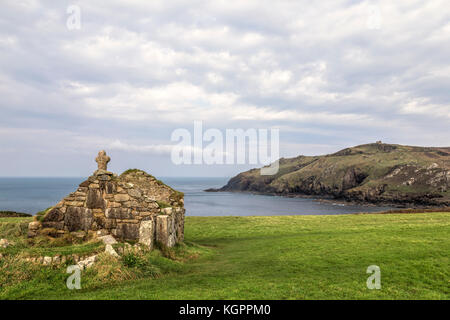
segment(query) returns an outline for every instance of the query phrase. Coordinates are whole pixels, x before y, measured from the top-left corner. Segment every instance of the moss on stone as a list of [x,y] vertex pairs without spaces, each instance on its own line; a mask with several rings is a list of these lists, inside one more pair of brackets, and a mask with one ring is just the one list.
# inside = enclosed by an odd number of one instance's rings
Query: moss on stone
[[172,197],[173,198],[175,202],[179,202],[180,200],[184,198],[184,193],[176,190],[172,189],[173,190]]
[[156,202],[161,209],[169,207],[171,207],[171,205],[163,201],[159,201],[157,200]]
[[142,170],[138,169],[129,169],[125,171],[120,175],[121,177],[126,175],[136,173],[141,172],[148,176],[149,177],[151,177],[157,184],[161,186],[165,186],[171,189],[172,189],[171,187],[167,185],[162,181],[156,178],[152,175]]
[[45,210],[41,211],[37,213],[36,214],[35,219],[38,221],[42,222],[43,219],[46,214],[49,210],[53,208],[54,207],[50,207]]
[[139,172],[143,172],[146,173],[142,170],[138,169],[129,169],[125,171],[120,175],[122,176],[133,173]]

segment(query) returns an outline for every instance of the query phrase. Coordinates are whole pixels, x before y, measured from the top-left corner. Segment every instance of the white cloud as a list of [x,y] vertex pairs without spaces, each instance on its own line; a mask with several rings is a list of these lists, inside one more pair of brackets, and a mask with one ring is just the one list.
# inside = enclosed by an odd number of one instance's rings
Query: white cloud
[[115,140],[109,143],[106,143],[106,148],[112,150],[128,151],[152,154],[163,155],[168,155],[172,152],[173,145],[151,145],[133,144],[125,143],[119,140]]
[[436,117],[443,118],[447,118],[450,120],[450,106],[442,106],[430,103],[429,104],[429,99],[423,98],[416,98],[404,104],[401,109],[399,113],[406,114],[410,114],[426,116],[431,114]]
[[[146,1],[80,1],[82,30],[72,31],[66,29],[66,4],[41,0],[11,1],[3,1],[0,16],[0,126],[1,150],[14,156],[21,149],[46,150],[63,139],[88,152],[103,144],[128,152],[162,155],[167,154],[171,129],[192,126],[193,120],[202,120],[210,127],[281,127],[289,138],[286,149],[289,154],[295,151],[295,140],[308,141],[319,150],[370,141],[379,136],[392,142],[448,145],[449,135],[450,94],[449,55],[450,14],[445,0],[404,2],[381,0],[376,3],[380,13],[379,28],[367,28],[372,1],[352,2],[341,0],[311,4],[307,1]],[[15,151],[10,139],[17,139]]]

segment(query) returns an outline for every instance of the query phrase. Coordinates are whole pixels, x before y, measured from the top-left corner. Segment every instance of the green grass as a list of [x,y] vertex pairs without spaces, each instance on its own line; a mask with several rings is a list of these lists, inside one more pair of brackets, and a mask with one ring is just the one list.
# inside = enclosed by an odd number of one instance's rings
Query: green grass
[[34,219],[27,217],[0,217],[0,223],[4,224],[13,223],[28,223],[32,221]]
[[37,221],[42,221],[47,212],[51,209],[53,208],[51,207],[50,207],[46,209],[37,213],[36,214],[35,219],[36,217]]
[[0,217],[0,238],[6,238],[9,240],[23,240],[28,230],[28,224],[34,220],[30,217]]
[[160,208],[165,208],[170,207],[170,204],[167,203],[163,201],[160,201],[156,200],[156,202]]
[[[177,259],[166,259],[161,251],[155,251],[141,259],[127,258],[127,266],[122,264],[119,270],[130,272],[134,268],[143,275],[138,278],[104,282],[98,282],[93,274],[83,274],[81,290],[71,291],[65,288],[64,281],[65,277],[64,270],[39,267],[45,270],[31,277],[29,281],[10,284],[0,289],[0,298],[19,299],[449,299],[450,213],[420,213],[412,214],[313,216],[240,217],[187,217],[185,227],[187,245],[177,247],[172,252]],[[378,265],[381,269],[382,290],[370,290],[366,288],[366,270],[369,265]],[[149,273],[139,269],[142,264]]]
[[0,211],[0,218],[18,217],[29,217],[33,216],[31,214],[23,213],[12,211]]

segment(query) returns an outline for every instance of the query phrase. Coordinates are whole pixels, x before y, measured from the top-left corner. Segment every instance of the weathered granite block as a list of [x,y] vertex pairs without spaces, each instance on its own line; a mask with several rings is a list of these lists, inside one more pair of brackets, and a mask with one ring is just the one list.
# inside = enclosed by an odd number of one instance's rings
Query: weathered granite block
[[130,200],[130,196],[127,194],[117,194],[114,196],[114,200],[117,202],[125,202]]
[[184,223],[185,209],[183,208],[177,208],[175,212],[176,216],[175,215],[176,230],[176,234],[177,242],[181,242],[184,241]]
[[103,209],[105,206],[105,202],[102,196],[100,189],[91,189],[87,192],[86,207],[92,209]]
[[115,184],[111,182],[107,182],[105,185],[105,190],[106,194],[114,194],[116,191],[116,186]]
[[82,207],[68,207],[65,215],[64,224],[67,227],[68,231],[75,231],[82,230],[86,231],[89,230],[93,222],[93,217],[92,210]]
[[105,219],[105,226],[103,226],[107,229],[112,229],[117,227],[117,223],[115,219]]
[[176,237],[174,225],[172,216],[164,215],[159,215],[161,216],[157,216],[156,225],[156,241],[168,247],[173,247],[176,243]]
[[134,216],[131,213],[131,209],[127,208],[108,208],[107,210],[106,208],[105,214],[106,218],[111,219],[133,219]]
[[64,217],[64,215],[59,209],[55,208],[53,208],[47,212],[43,218],[42,222],[56,222],[63,221]]
[[139,225],[137,224],[132,224],[122,223],[117,225],[114,236],[120,239],[125,240],[135,240],[139,239]]
[[139,242],[143,244],[149,248],[150,250],[153,249],[154,244],[155,240],[155,220],[146,220],[141,222],[139,230]]
[[101,229],[106,228],[106,219],[104,215],[104,214],[99,215],[95,214],[94,215],[94,223],[95,223],[97,228],[95,229]]
[[59,230],[63,229],[64,227],[64,221],[57,222],[53,222],[49,221],[51,222],[42,222],[42,227],[45,228],[53,228]]

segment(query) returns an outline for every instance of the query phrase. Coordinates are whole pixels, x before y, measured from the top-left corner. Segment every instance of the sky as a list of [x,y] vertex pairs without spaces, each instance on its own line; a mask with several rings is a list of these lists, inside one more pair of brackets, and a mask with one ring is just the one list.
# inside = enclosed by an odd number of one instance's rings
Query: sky
[[193,132],[194,121],[202,121],[204,129],[278,129],[280,133],[280,156],[317,155],[331,153],[347,147],[383,140],[388,143],[428,146],[450,146],[450,7],[447,1],[348,1],[339,0],[314,2],[308,1],[221,0],[151,1],[126,0],[68,1],[0,0],[0,176],[89,176],[96,168],[95,158],[99,150],[105,149],[112,160],[108,169],[119,173],[128,168],[141,168],[156,176],[231,176],[256,165],[175,165],[171,159],[172,133],[182,127]]

